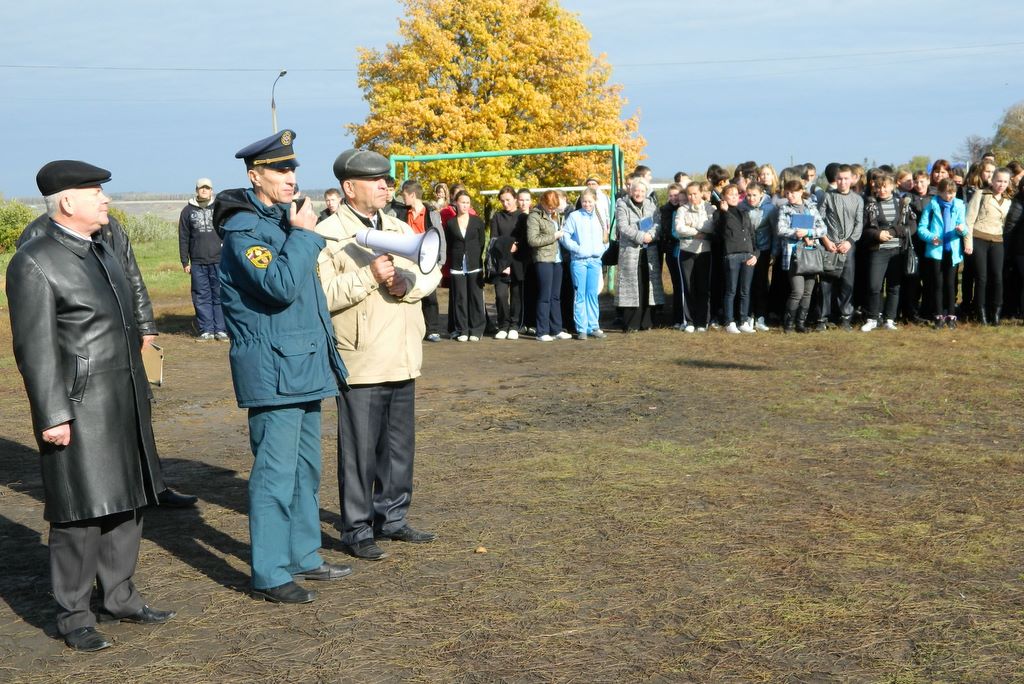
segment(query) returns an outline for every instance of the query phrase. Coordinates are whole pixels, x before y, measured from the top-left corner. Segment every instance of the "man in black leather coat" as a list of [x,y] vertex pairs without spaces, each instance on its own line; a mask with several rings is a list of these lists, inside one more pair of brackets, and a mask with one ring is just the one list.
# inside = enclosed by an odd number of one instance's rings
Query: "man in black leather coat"
[[[101,240],[111,253],[117,257],[121,264],[130,286],[132,307],[136,324],[140,337],[142,350],[151,345],[158,334],[150,298],[126,232],[115,218],[109,216],[109,223],[103,226],[94,238]],[[172,508],[185,508],[194,506],[197,502],[197,496],[181,494],[168,486],[158,493],[159,505]],[[48,213],[43,213],[26,226],[16,242],[16,249],[20,248],[30,240],[44,233],[51,222]]]
[[40,236],[25,243],[9,262],[6,282],[15,359],[24,381],[41,458],[45,519],[49,522],[50,573],[54,597],[59,605],[57,628],[70,648],[93,652],[111,645],[95,628],[97,620],[89,605],[93,585],[97,580],[103,596],[100,620],[160,624],[174,617],[174,612],[156,610],[146,605],[133,583],[142,529],[142,509],[164,488],[152,430],[148,385],[142,361],[132,288],[119,259],[96,235],[107,222],[107,199],[99,185],[111,177],[107,171],[80,161],[59,161],[46,164],[36,177],[51,219]]

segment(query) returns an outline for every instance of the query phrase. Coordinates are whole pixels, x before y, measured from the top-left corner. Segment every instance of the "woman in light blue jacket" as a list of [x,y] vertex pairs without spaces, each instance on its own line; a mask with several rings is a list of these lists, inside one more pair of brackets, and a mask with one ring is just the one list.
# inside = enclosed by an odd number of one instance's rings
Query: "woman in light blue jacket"
[[603,338],[607,335],[600,329],[598,297],[602,265],[601,257],[608,247],[608,236],[596,212],[597,194],[588,187],[582,192],[580,200],[581,208],[571,213],[564,224],[560,243],[570,254],[570,269],[574,290],[574,316],[578,340],[586,340],[588,336]]
[[936,194],[925,206],[918,224],[917,235],[925,245],[924,257],[921,266],[933,299],[934,325],[937,330],[945,327],[956,328],[957,270],[965,252],[963,238],[968,234],[964,203],[955,197],[957,186],[952,179],[945,178],[939,181]]

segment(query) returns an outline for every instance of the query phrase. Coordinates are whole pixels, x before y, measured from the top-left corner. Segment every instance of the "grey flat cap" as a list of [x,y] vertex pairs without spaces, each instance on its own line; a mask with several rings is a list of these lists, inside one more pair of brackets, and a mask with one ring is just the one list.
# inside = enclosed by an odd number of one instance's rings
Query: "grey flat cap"
[[349,179],[377,179],[390,175],[391,169],[389,160],[380,154],[372,151],[351,149],[340,154],[336,159],[333,166],[333,172],[339,182]]

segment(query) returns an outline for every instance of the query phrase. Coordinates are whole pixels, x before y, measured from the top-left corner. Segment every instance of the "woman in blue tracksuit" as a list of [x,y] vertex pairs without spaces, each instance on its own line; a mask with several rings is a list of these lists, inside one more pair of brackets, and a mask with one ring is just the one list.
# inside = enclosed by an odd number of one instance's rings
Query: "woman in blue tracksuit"
[[955,328],[957,324],[956,315],[957,271],[964,254],[963,238],[967,235],[965,208],[963,201],[955,197],[957,187],[952,179],[944,178],[937,184],[937,193],[925,206],[918,224],[917,234],[925,245],[924,258],[921,266],[925,273],[927,286],[931,293],[934,304],[935,328],[940,329],[944,327]]
[[601,257],[607,248],[608,237],[595,210],[597,201],[596,193],[588,188],[583,191],[580,198],[581,208],[571,213],[564,224],[560,243],[570,254],[570,270],[575,293],[574,300],[574,316],[578,339],[586,340],[588,336],[603,338],[606,334],[600,329],[598,295],[600,287],[601,267]]

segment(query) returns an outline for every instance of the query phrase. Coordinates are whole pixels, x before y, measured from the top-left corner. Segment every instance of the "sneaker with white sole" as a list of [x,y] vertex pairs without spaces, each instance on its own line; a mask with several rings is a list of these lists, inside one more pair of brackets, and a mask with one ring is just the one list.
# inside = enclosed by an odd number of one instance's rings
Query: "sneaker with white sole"
[[466,335],[460,335],[455,339],[460,342],[467,342],[470,338]]
[[542,342],[549,342],[554,341],[555,338],[549,335],[541,335],[536,337],[536,340]]
[[897,326],[894,320],[891,319],[887,319],[884,324],[884,328],[888,330],[898,330]]
[[590,336],[595,338],[602,339],[607,337],[607,334],[602,331],[600,328],[594,330],[589,333]]
[[740,332],[739,328],[736,326],[735,322],[731,322],[724,328],[724,332],[731,334],[739,334]]
[[427,335],[426,340],[433,343],[440,342],[441,338],[439,334],[435,333],[430,333],[432,334]]
[[198,339],[204,341],[212,341],[216,339],[214,333],[205,332],[199,335]]
[[875,329],[878,324],[876,319],[870,319],[865,322],[861,327],[861,332],[869,332]]
[[503,340],[509,337],[509,333],[504,330],[500,330],[494,335],[494,339]]
[[694,333],[696,329],[693,325],[685,325],[682,329],[683,332],[688,333]]
[[764,317],[758,317],[754,325],[755,329],[759,331],[765,332],[770,330],[769,326],[766,323]]
[[516,340],[519,338],[519,334],[517,330],[513,329],[508,331],[507,335],[507,339],[510,340]]
[[578,340],[585,341],[589,338],[588,337],[586,333],[578,333],[576,337]]
[[696,328],[696,332],[699,333],[706,333],[708,329],[704,326],[701,326]]
[[739,326],[739,331],[742,333],[754,333],[755,329],[751,319],[749,319]]
[[564,331],[562,331],[554,335],[555,339],[561,340],[565,340],[572,339],[572,335]]
[[479,342],[480,340],[479,336],[474,335],[470,335],[472,336],[469,336],[469,341],[472,342]]

